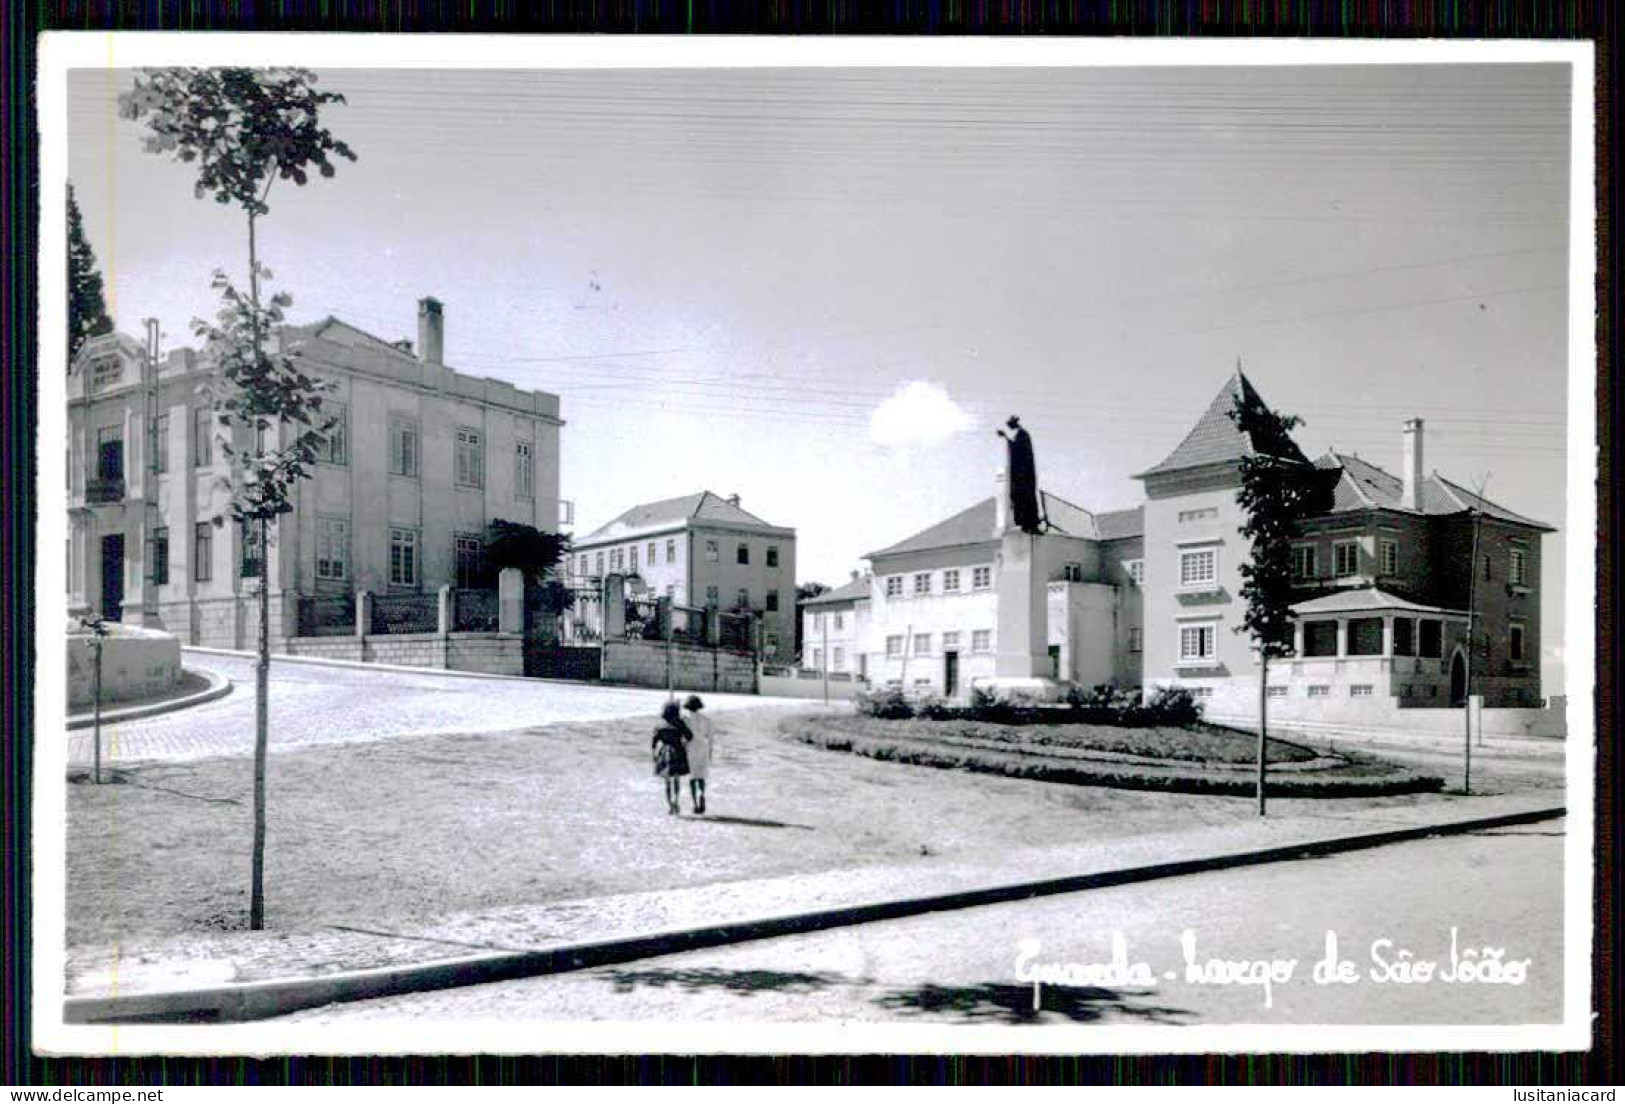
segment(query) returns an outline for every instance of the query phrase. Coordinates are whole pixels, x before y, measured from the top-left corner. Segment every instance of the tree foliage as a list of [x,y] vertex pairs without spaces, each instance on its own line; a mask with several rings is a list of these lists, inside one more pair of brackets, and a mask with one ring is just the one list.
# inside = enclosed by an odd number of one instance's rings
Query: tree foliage
[[92,248],[84,232],[82,216],[70,183],[67,198],[69,309],[69,336],[68,359],[70,364],[87,339],[112,331],[113,324],[106,311],[103,280]]
[[494,571],[515,567],[525,574],[529,581],[540,582],[570,550],[569,534],[547,532],[527,524],[495,518],[487,527],[485,554],[486,563]]
[[1268,659],[1290,654],[1294,634],[1291,607],[1293,601],[1292,544],[1299,535],[1299,522],[1323,509],[1324,477],[1299,451],[1289,432],[1302,422],[1297,416],[1280,414],[1266,407],[1249,388],[1241,388],[1229,416],[1253,444],[1253,451],[1240,463],[1241,487],[1237,495],[1245,520],[1240,532],[1251,541],[1251,557],[1239,566],[1242,578],[1243,626]]
[[325,178],[335,176],[334,158],[357,160],[354,152],[319,123],[321,107],[346,102],[341,94],[316,90],[316,74],[297,68],[166,68],[140,71],[132,88],[119,97],[120,114],[146,124],[145,150],[198,166],[193,192],[199,199],[212,195],[219,204],[235,204],[251,216],[267,214],[266,195],[276,178],[304,185],[313,169]]

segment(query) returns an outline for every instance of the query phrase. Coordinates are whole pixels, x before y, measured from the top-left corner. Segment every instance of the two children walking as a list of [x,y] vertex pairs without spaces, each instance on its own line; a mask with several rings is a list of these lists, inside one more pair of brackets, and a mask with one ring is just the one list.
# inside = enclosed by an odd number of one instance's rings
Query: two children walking
[[712,758],[713,730],[709,717],[703,715],[703,702],[698,696],[690,695],[681,709],[675,701],[668,702],[662,710],[662,724],[655,730],[651,745],[654,761],[654,773],[664,779],[669,814],[676,815],[680,812],[682,779],[688,777],[693,811],[700,816],[705,813],[705,788]]

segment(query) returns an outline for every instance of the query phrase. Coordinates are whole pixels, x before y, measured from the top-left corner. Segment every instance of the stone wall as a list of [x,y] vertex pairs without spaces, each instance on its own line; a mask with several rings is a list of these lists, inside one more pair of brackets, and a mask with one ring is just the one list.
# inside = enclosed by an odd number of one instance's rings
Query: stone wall
[[[746,693],[757,693],[755,658],[748,654],[674,643],[670,645],[671,681],[675,689]],[[667,645],[661,642],[613,640],[603,646],[602,681],[660,688],[667,687],[668,669]]]
[[524,674],[523,637],[518,634],[496,633],[451,633],[443,636],[439,634],[398,634],[358,637],[294,637],[280,643],[286,646],[278,649],[291,655],[372,663],[395,666],[421,667],[518,676]]
[[[114,624],[110,634],[102,639],[101,699],[104,706],[158,694],[177,686],[181,676],[180,640],[168,633]],[[95,652],[89,634],[69,632],[67,647],[70,710],[87,711],[93,705]]]

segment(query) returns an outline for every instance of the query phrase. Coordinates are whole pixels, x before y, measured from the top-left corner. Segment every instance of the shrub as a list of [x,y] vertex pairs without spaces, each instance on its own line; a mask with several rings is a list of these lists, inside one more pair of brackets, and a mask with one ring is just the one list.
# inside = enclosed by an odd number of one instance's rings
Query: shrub
[[1149,723],[1177,726],[1193,725],[1201,719],[1202,707],[1187,688],[1180,687],[1163,687],[1158,689],[1146,707],[1150,719]]
[[936,721],[954,720],[962,716],[964,711],[935,694],[926,694],[918,699],[913,705],[914,715],[920,718]]
[[880,687],[875,689],[861,692],[854,696],[854,704],[859,713],[881,719],[893,720],[910,719],[915,713],[900,687]]

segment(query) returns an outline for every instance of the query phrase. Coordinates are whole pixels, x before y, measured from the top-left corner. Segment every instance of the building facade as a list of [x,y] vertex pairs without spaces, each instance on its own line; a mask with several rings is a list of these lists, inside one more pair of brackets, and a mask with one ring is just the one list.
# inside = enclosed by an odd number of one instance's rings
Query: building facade
[[[335,318],[278,332],[277,347],[310,376],[333,384],[322,413],[337,420],[310,478],[296,485],[293,512],[273,523],[269,549],[272,640],[297,634],[300,598],[348,599],[359,589],[381,594],[430,594],[443,585],[472,586],[483,577],[483,540],[487,523],[500,518],[554,532],[559,523],[559,399],[456,371],[442,364],[444,312],[438,300],[420,301],[418,354],[408,342],[386,342]],[[160,361],[127,336],[109,335],[86,344],[69,378],[70,606],[167,629],[192,644],[250,648],[257,637],[259,544],[224,518],[230,499],[228,446],[242,451],[255,446],[245,428],[221,426],[202,388],[212,368],[195,350],[177,349]]]
[[650,596],[669,598],[676,606],[755,613],[760,626],[760,645],[765,659],[778,664],[793,661],[795,616],[795,530],[770,524],[740,507],[738,496],[723,497],[704,490],[696,494],[638,505],[574,542],[566,570],[573,584],[593,588],[611,574],[637,578]]
[[[1414,419],[1403,428],[1401,476],[1336,451],[1313,462],[1323,489],[1322,509],[1304,523],[1294,551],[1296,639],[1293,657],[1271,663],[1268,688],[1272,714],[1286,720],[1383,718],[1398,709],[1459,706],[1470,691],[1491,707],[1540,705],[1540,538],[1553,528],[1505,509],[1424,467],[1424,423]],[[1263,402],[1239,369],[1166,459],[1140,475],[1146,502],[1138,509],[1094,514],[1045,493],[1052,531],[1035,539],[1036,571],[1046,587],[1051,678],[1086,686],[1185,687],[1217,718],[1256,718],[1260,691],[1256,658],[1243,626],[1242,567],[1250,553],[1239,502],[1240,462],[1255,449],[1229,416],[1237,400]],[[873,682],[961,698],[975,681],[993,678],[1000,616],[996,585],[1004,497],[1002,493],[869,557],[872,568],[867,628],[858,646]]]
[[801,602],[802,642],[801,667],[810,670],[853,674],[860,678],[867,678],[867,656],[862,649],[868,628],[872,579],[855,571],[847,583]]

